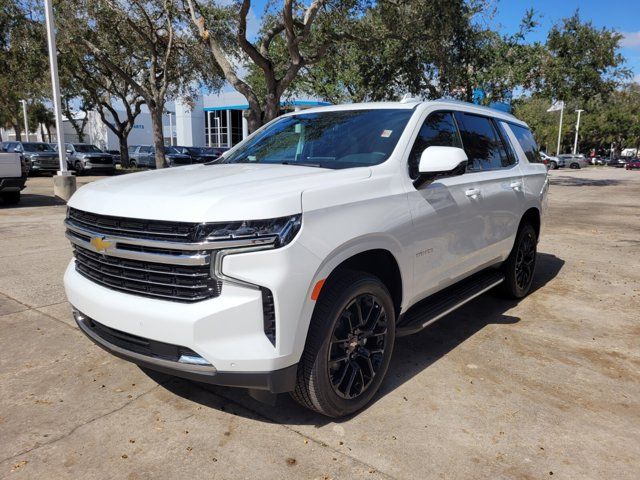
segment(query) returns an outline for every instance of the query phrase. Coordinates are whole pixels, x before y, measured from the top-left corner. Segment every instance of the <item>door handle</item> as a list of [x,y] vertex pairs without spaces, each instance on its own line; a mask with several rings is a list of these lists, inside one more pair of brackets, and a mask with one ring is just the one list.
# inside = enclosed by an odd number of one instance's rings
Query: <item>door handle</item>
[[513,181],[510,185],[511,188],[518,191],[521,190],[522,186],[523,185],[521,181]]
[[465,195],[468,197],[473,198],[478,198],[480,195],[480,190],[476,188],[472,188],[474,189],[469,189],[465,191]]

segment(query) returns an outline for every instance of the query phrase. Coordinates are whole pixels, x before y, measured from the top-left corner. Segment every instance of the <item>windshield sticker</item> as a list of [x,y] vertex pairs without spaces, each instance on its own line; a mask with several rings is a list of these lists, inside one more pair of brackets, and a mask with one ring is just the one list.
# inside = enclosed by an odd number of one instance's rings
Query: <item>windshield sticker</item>
[[390,130],[386,129],[382,131],[381,136],[383,138],[389,138],[391,136],[392,132],[392,130]]

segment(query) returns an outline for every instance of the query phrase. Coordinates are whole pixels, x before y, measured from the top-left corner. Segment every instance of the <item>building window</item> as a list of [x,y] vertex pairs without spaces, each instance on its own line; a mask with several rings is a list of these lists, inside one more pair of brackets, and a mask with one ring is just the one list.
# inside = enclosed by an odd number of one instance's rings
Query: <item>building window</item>
[[205,142],[207,146],[229,148],[238,143],[242,140],[242,110],[214,110],[212,111],[205,111]]

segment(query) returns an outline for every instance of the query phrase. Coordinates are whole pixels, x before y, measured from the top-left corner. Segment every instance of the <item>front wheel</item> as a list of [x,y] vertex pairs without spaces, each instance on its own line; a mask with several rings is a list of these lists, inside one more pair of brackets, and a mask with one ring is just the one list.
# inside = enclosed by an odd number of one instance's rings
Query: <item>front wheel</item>
[[304,351],[299,364],[295,390],[290,395],[302,405],[330,417],[342,417],[358,411],[368,403],[380,387],[389,365],[395,338],[395,311],[389,291],[377,277],[364,272],[346,270],[335,274],[323,288],[313,314]]
[[576,163],[572,163],[571,165],[570,163],[570,168],[573,169],[580,169],[580,165]]
[[514,246],[509,256],[502,267],[505,277],[502,287],[502,291],[507,297],[517,299],[523,298],[530,292],[534,275],[537,257],[537,235],[535,230],[531,224],[525,223],[520,228],[517,234]]
[[550,168],[553,170],[559,169],[558,168],[557,162],[553,161],[550,162]]

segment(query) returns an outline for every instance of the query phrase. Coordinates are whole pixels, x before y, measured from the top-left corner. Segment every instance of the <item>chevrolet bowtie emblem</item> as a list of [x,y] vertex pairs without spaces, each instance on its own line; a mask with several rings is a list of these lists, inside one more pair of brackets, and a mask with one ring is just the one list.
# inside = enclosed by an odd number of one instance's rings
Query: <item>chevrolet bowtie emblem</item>
[[108,241],[103,238],[105,237],[92,237],[90,241],[90,244],[94,247],[96,251],[100,252],[102,251],[103,252],[111,248],[112,244]]

